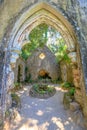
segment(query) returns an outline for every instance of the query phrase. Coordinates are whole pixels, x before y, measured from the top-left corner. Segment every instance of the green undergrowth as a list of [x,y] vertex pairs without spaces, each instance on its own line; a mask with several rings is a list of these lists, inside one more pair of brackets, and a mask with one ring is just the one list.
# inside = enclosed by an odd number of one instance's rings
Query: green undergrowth
[[54,87],[47,85],[39,84],[35,84],[34,83],[33,88],[36,92],[40,94],[51,93],[54,91]]
[[67,90],[69,95],[74,96],[75,90],[75,88],[73,84],[69,82],[65,82],[61,85],[62,89]]

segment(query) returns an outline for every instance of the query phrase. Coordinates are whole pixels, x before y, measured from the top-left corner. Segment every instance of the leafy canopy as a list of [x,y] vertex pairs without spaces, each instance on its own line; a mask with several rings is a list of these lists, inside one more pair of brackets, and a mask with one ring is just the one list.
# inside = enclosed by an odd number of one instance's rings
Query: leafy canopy
[[42,23],[44,24],[41,24],[32,30],[29,36],[29,40],[30,42],[23,47],[22,50],[21,57],[26,60],[28,59],[28,57],[32,54],[35,49],[39,47],[43,47],[44,45],[48,46],[48,47],[54,54],[55,55],[58,62],[62,60],[67,61],[65,62],[70,62],[70,58],[68,56],[67,51],[67,47],[64,40],[61,36],[55,29],[50,26],[46,25],[48,24]]

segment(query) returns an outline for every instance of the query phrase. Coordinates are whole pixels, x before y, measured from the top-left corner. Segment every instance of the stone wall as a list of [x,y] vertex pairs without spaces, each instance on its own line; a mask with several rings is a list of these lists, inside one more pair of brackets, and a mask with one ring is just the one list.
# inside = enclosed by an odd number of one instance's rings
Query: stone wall
[[72,70],[72,66],[68,64],[66,64],[66,63],[62,61],[60,64],[61,72],[61,77],[62,81],[67,82],[73,83],[73,77]]
[[[84,1],[80,0],[63,0],[64,1],[58,0],[20,0],[14,0],[16,1],[8,0],[3,0],[5,1],[0,1],[0,45],[2,46],[1,50],[3,54],[4,48],[10,48],[10,52],[12,47],[9,43],[9,42],[11,38],[14,34],[15,30],[14,31],[13,28],[15,25],[15,24],[19,19],[20,17],[22,20],[23,15],[28,9],[32,9],[32,7],[34,12],[34,8],[33,7],[37,4],[42,2],[46,2],[47,4],[51,6],[56,10],[55,12],[57,13],[57,11],[60,12],[64,17],[72,26],[76,35],[76,41],[73,41],[75,45],[75,50],[77,54],[77,68],[79,77],[79,79],[77,75],[78,80],[75,80],[79,82],[80,82],[78,86],[79,86],[79,91],[82,101],[79,102],[82,107],[84,115],[87,117],[87,98],[86,94],[87,90],[87,70],[86,72],[87,64],[87,6],[85,6],[87,2],[84,0],[85,4],[81,3]],[[3,64],[10,63],[10,57],[8,54],[8,50],[7,52],[7,58],[6,63],[5,62],[5,61],[3,62],[3,58],[0,58],[0,64],[1,74],[0,85],[2,81],[2,75],[3,69],[1,69],[3,66]],[[72,38],[72,34],[69,35],[67,35],[66,41],[68,44],[68,39],[70,35],[71,35]],[[74,76],[76,75],[74,69]],[[16,24],[20,25],[20,22]],[[77,97],[79,97],[79,94],[77,94]],[[76,94],[78,90],[77,88],[76,92]],[[13,34],[11,33],[12,31],[13,30]],[[68,26],[68,29],[70,32],[69,28]],[[63,22],[65,25],[64,21]],[[31,11],[30,13],[32,13]],[[27,15],[26,17],[28,17]],[[46,20],[45,22],[47,22]],[[4,87],[6,87],[5,85]],[[80,1],[80,4],[79,2]],[[39,6],[38,7],[39,9]],[[49,24],[49,21],[48,22]],[[23,23],[22,24],[23,26]],[[1,86],[2,88],[2,85]]]

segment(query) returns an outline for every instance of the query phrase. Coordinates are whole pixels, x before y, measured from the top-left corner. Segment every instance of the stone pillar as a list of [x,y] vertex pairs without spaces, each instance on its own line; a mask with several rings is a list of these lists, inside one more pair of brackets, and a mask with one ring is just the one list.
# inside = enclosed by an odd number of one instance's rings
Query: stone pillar
[[83,100],[82,94],[80,82],[80,78],[81,74],[80,76],[80,71],[78,67],[76,66],[78,65],[73,64],[72,68],[73,76],[73,81],[75,88],[75,93],[74,97],[75,95],[75,99],[83,108],[83,101],[82,98]]
[[61,72],[61,78],[65,83],[67,80],[67,68],[66,64],[63,63],[65,62],[61,62],[60,64]]

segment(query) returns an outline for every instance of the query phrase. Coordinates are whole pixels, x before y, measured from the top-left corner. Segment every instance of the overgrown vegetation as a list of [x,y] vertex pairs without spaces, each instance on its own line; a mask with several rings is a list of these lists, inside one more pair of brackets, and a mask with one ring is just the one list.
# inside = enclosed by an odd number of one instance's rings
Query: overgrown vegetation
[[75,87],[71,87],[73,88],[70,88],[69,93],[69,95],[74,96],[75,91]]
[[42,84],[35,84],[34,83],[33,88],[36,92],[40,94],[51,93],[54,91],[54,87]]
[[72,83],[68,82],[63,82],[65,83],[62,83],[61,87],[62,85],[62,88],[68,89],[74,86]]
[[23,47],[21,55],[23,59],[27,60],[27,59],[32,53],[36,48],[44,46],[47,41],[47,34],[48,26],[45,24],[40,24],[40,25],[36,27],[36,28],[32,30],[29,36],[29,38],[30,42]]
[[74,96],[75,90],[75,88],[73,84],[68,82],[65,82],[61,85],[63,89],[68,90],[68,94],[71,96]]

